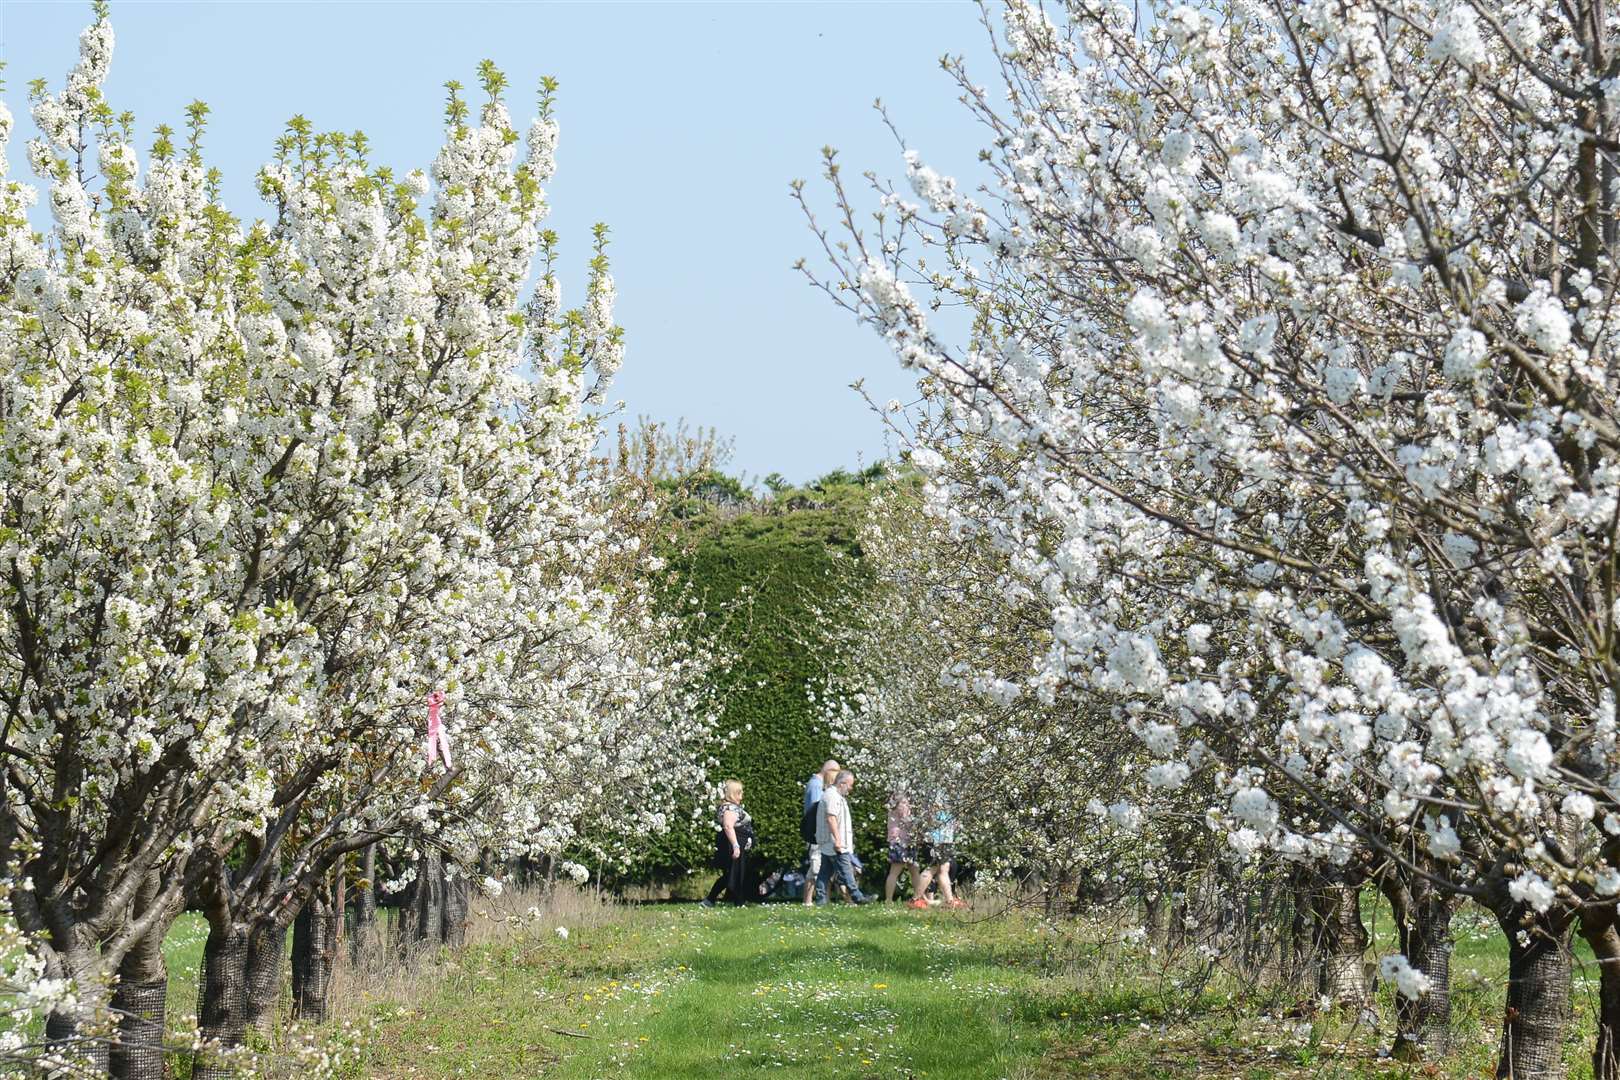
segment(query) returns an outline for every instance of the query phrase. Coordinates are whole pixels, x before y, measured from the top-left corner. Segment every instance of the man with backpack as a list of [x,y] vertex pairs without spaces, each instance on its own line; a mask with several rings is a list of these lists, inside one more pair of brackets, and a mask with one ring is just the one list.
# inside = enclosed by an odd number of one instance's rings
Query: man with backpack
[[805,877],[804,906],[812,906],[814,901],[814,884],[818,876],[821,860],[821,850],[817,837],[817,822],[823,815],[821,803],[824,790],[832,785],[841,768],[836,760],[828,759],[819,771],[811,776],[805,786],[801,827],[801,837],[808,845],[808,867]]

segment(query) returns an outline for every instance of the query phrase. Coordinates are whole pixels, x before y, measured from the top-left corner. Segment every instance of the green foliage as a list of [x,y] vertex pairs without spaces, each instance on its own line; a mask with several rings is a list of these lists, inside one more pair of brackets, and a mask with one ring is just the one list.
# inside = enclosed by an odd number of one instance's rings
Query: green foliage
[[697,520],[702,527],[710,527],[715,523],[711,520],[714,509],[734,509],[748,506],[752,500],[750,493],[739,480],[713,469],[707,469],[687,476],[660,480],[659,487],[673,498],[669,511],[676,518]]
[[[725,706],[719,729],[737,736],[718,751],[714,782],[733,776],[745,784],[745,803],[757,825],[760,865],[797,864],[804,851],[799,835],[803,784],[832,751],[830,734],[814,713],[808,691],[821,685],[836,659],[821,639],[816,612],[837,606],[842,592],[863,582],[858,536],[873,484],[882,477],[881,468],[854,475],[840,470],[802,489],[785,489],[767,502],[757,504],[739,482],[711,470],[684,485],[685,496],[670,509],[698,533],[696,541],[670,561],[710,617],[721,648],[738,659],[720,678],[719,687]],[[702,804],[692,827],[677,827],[625,880],[638,881],[670,877],[691,869],[706,871],[714,846],[711,805]],[[886,792],[858,785],[853,802],[857,817],[857,849],[874,875],[885,872],[883,825]]]

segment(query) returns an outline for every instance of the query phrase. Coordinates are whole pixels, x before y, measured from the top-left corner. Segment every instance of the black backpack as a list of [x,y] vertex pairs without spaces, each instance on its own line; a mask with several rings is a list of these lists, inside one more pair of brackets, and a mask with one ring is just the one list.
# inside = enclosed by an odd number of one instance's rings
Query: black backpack
[[801,823],[801,839],[808,843],[816,842],[817,835],[817,823],[822,811],[822,804],[819,800],[805,811]]

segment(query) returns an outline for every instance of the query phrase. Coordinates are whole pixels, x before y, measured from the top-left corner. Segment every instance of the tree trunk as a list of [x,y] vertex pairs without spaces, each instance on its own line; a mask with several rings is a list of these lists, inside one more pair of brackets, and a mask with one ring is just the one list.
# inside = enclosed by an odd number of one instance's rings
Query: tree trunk
[[362,883],[357,883],[355,889],[356,931],[374,926],[377,913],[376,884],[376,843],[364,847],[361,862]]
[[1370,991],[1364,966],[1365,955],[1371,940],[1361,919],[1359,889],[1339,875],[1332,878],[1320,878],[1312,890],[1312,910],[1317,960],[1317,993],[1337,1005],[1348,1008],[1362,1009],[1370,1003]]
[[1616,913],[1611,905],[1582,911],[1580,934],[1591,946],[1599,968],[1600,986],[1597,1019],[1597,1030],[1592,1061],[1594,1080],[1620,1080],[1620,929],[1616,925]]
[[346,936],[345,929],[347,912],[348,856],[339,860],[334,870],[333,887],[333,942],[335,948],[341,947]]
[[1228,958],[1240,972],[1247,972],[1249,947],[1245,939],[1250,898],[1247,891],[1223,869],[1215,876],[1212,900],[1217,928],[1217,946],[1222,956]]
[[1397,1034],[1391,1057],[1403,1061],[1441,1060],[1450,1052],[1450,959],[1452,947],[1450,924],[1459,899],[1453,895],[1440,892],[1430,880],[1389,871],[1379,880],[1380,888],[1390,903],[1399,938],[1400,950],[1411,966],[1429,977],[1430,991],[1418,1000],[1396,993]]
[[465,944],[467,923],[470,904],[470,878],[463,872],[445,881],[441,928],[441,942],[454,947],[459,947]]
[[[93,1073],[107,1071],[109,1062],[109,1041],[96,1031],[93,1011],[81,1003],[70,1006],[59,1007],[48,1014],[45,1026],[45,1039],[61,1057],[75,1062],[75,1071]],[[62,1075],[73,1075],[74,1070],[69,1070]]]
[[1567,1072],[1563,1058],[1563,1040],[1570,1013],[1571,959],[1569,950],[1570,924],[1568,918],[1558,912],[1537,916],[1516,905],[1497,915],[1509,943],[1509,983],[1497,1074],[1498,1080],[1563,1080]]
[[165,1073],[163,1050],[168,986],[167,976],[142,981],[127,957],[120,968],[119,982],[112,1000],[113,1008],[118,1011],[118,1035],[110,1053],[109,1072],[118,1080],[163,1080]]
[[376,933],[377,921],[377,901],[376,878],[377,869],[376,844],[370,844],[363,849],[360,862],[360,879],[354,885],[354,926],[349,941],[351,958],[358,959],[365,954]]
[[1414,891],[1413,915],[1406,954],[1409,963],[1429,978],[1430,991],[1415,1001],[1403,998],[1398,999],[1410,1003],[1409,1014],[1397,1040],[1397,1057],[1406,1043],[1406,1052],[1421,1060],[1440,1060],[1449,1054],[1451,1045],[1451,995],[1450,962],[1453,945],[1451,921],[1457,907],[1457,897],[1441,893],[1430,883],[1421,883]]
[[1290,888],[1290,921],[1288,931],[1289,970],[1285,978],[1301,992],[1314,983],[1314,969],[1315,957],[1312,944],[1312,906],[1310,888],[1301,873],[1295,877]]
[[336,914],[326,889],[322,887],[317,890],[295,920],[293,944],[293,1000],[294,1016],[297,1020],[319,1023],[325,1022],[328,1017],[336,947]]
[[239,1075],[232,1053],[242,1047],[247,1026],[246,1010],[248,954],[248,930],[232,922],[225,928],[212,927],[205,943],[203,963],[199,979],[198,1034],[203,1041],[194,1054],[192,1080],[229,1080]]
[[[149,932],[132,945],[121,961],[111,1001],[118,1025],[117,1036],[111,1049],[108,1064],[110,1074],[118,1080],[163,1080],[165,1071],[163,1057],[168,982],[167,969],[162,947],[179,903],[154,924]],[[157,901],[162,882],[153,875],[136,894],[135,910],[140,913],[148,912]]]
[[444,897],[440,855],[438,851],[430,848],[424,851],[418,860],[415,879],[400,913],[400,945],[402,952],[408,952],[424,941],[438,942],[442,936],[443,905]]
[[1167,951],[1171,954],[1179,953],[1186,945],[1188,936],[1187,917],[1188,900],[1186,892],[1182,891],[1175,894],[1171,902],[1166,935]]
[[267,1038],[272,1034],[281,989],[286,935],[284,927],[274,923],[259,923],[249,935],[246,980],[245,1020],[248,1028]]
[[121,963],[111,1003],[118,1020],[118,1032],[108,1062],[110,1074],[118,1080],[164,1080],[163,1048],[168,980],[161,944],[168,924],[160,924],[131,948]]
[[1276,882],[1268,879],[1257,894],[1251,891],[1243,908],[1243,920],[1241,924],[1244,970],[1253,978],[1266,984],[1281,979],[1283,965],[1280,927],[1281,909],[1279,898],[1281,891]]
[[1144,927],[1149,945],[1156,948],[1164,947],[1167,923],[1163,894],[1159,889],[1152,889],[1144,893],[1143,903],[1144,915]]

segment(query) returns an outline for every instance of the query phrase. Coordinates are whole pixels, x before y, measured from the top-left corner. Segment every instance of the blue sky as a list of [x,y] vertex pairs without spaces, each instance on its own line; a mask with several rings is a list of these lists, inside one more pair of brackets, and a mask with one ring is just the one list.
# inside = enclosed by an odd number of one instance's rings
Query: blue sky
[[[790,268],[795,257],[814,254],[813,240],[787,190],[791,178],[819,179],[819,148],[836,145],[852,181],[865,169],[901,178],[900,151],[870,105],[881,96],[906,137],[937,168],[967,170],[984,139],[936,62],[943,53],[965,53],[979,83],[995,82],[978,9],[970,3],[186,3],[113,1],[116,52],[106,90],[115,109],[132,109],[143,134],[162,122],[181,128],[185,103],[200,97],[212,107],[206,154],[226,175],[226,200],[244,218],[263,214],[251,181],[289,116],[302,112],[320,129],[364,130],[375,145],[373,159],[402,169],[428,166],[439,143],[444,80],[476,86],[476,63],[489,56],[510,76],[514,117],[524,125],[533,114],[531,89],[545,73],[561,79],[559,173],[548,188],[572,300],[577,300],[593,221],[609,223],[628,358],[615,386],[628,414],[714,426],[736,441],[733,467],[757,478],[775,470],[795,481],[886,455],[882,426],[847,384],[862,376],[875,398],[905,397],[909,383],[879,339],[841,313]],[[90,12],[88,0],[0,0],[0,47],[9,104],[20,123],[9,150],[13,176],[26,175],[27,82],[42,75],[59,90]]]

